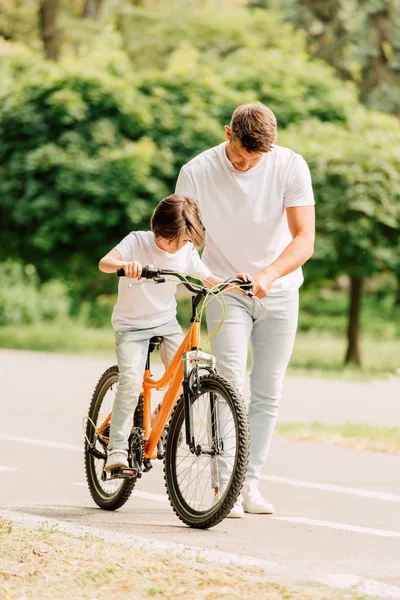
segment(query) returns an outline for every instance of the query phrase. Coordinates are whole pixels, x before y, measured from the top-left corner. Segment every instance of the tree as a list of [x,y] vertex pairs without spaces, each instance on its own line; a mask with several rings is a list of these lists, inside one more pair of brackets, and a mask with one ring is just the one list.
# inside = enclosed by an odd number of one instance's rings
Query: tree
[[8,82],[0,101],[0,188],[1,252],[35,264],[42,279],[54,275],[80,278],[85,271],[87,261],[96,261],[132,228],[146,225],[155,203],[168,192],[162,180],[170,173],[171,158],[169,151],[160,148],[145,135],[153,122],[143,97],[135,89],[121,54],[107,51],[86,62],[55,63],[16,49],[7,70],[3,70],[3,81]]
[[59,0],[41,0],[39,13],[40,15],[40,29],[46,58],[56,61],[59,59],[60,51],[60,32],[57,24],[59,9]]
[[249,2],[250,7],[261,3],[264,7],[282,9],[287,20],[306,32],[309,52],[314,56],[321,57],[334,67],[342,79],[351,80],[360,88],[360,100],[367,106],[400,116],[400,47],[398,41],[400,30],[400,0],[261,0],[261,2]]
[[104,0],[86,0],[84,4],[84,7],[82,13],[82,17],[85,18],[96,19],[98,16],[102,7]]

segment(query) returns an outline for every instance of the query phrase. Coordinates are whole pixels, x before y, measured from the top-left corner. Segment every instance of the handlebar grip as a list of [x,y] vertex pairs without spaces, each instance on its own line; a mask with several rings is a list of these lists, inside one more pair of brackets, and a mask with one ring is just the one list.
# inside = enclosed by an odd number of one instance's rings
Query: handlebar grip
[[[141,277],[145,279],[152,279],[159,276],[159,269],[158,269],[153,265],[147,265],[143,267]],[[119,268],[118,270],[117,268],[117,276],[119,277],[123,277],[125,276],[125,272],[123,268]]]

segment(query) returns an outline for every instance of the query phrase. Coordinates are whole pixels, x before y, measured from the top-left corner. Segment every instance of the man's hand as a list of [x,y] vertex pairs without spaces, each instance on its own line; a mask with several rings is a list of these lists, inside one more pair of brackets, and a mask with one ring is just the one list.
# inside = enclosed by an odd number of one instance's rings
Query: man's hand
[[134,261],[130,262],[122,262],[119,268],[123,268],[125,272],[125,277],[137,279],[141,279],[142,269],[142,267],[141,263]]
[[252,291],[256,297],[260,298],[260,299],[268,295],[271,287],[274,282],[278,277],[275,271],[272,267],[268,267],[261,271],[254,276],[254,285]]
[[[253,276],[247,273],[238,273],[236,276],[237,279],[241,279],[242,280],[246,283],[254,283],[254,279]],[[245,292],[242,292],[244,296],[249,295]],[[238,291],[237,288],[233,290],[230,290],[232,291]],[[251,292],[253,293],[253,289],[254,289],[252,286]],[[228,291],[230,291],[229,288],[228,287]]]

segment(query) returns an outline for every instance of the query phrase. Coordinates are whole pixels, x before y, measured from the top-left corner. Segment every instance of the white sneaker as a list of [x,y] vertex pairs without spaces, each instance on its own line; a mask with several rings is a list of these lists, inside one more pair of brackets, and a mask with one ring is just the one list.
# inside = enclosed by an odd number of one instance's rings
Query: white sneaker
[[228,514],[226,518],[243,518],[244,516],[244,509],[242,503],[242,498],[240,495],[239,497]]
[[274,514],[274,506],[266,501],[261,494],[258,488],[258,483],[246,483],[243,488],[242,492],[243,498],[243,508],[244,512],[256,514]]
[[[244,512],[242,504],[242,496],[240,495],[231,509],[226,518],[243,518],[244,516]],[[226,486],[220,488],[219,489],[215,494],[214,503],[218,500],[224,492],[226,488]]]
[[113,449],[108,452],[106,465],[104,471],[109,472],[114,469],[121,468],[129,468],[128,461],[128,453],[126,450],[118,449]]

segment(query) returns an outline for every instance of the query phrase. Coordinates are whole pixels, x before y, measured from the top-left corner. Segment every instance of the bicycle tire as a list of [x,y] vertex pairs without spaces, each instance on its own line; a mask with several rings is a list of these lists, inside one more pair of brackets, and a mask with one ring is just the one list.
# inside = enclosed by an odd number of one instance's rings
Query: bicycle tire
[[118,367],[115,365],[106,370],[102,375],[99,380],[94,391],[89,408],[85,442],[85,471],[90,493],[95,503],[102,509],[112,511],[118,509],[126,503],[131,494],[136,482],[136,478],[128,479],[114,480],[116,486],[121,483],[114,493],[106,491],[96,472],[96,460],[99,464],[103,462],[102,469],[105,463],[88,452],[89,446],[88,439],[91,444],[95,440],[96,432],[92,422],[98,427],[97,419],[106,394],[114,384],[116,384],[119,376]]
[[179,399],[171,416],[166,443],[166,450],[164,462],[164,478],[168,496],[173,509],[179,519],[192,528],[206,529],[214,526],[221,522],[228,514],[239,496],[244,480],[247,468],[250,446],[250,436],[246,409],[242,397],[236,388],[224,378],[217,374],[207,374],[200,378],[198,392],[191,398],[192,406],[206,393],[214,393],[222,397],[232,412],[236,436],[236,453],[230,480],[222,497],[206,510],[197,510],[190,506],[184,497],[178,479],[177,468],[183,461],[178,462],[178,445],[186,444],[184,419],[185,415],[183,394]]

